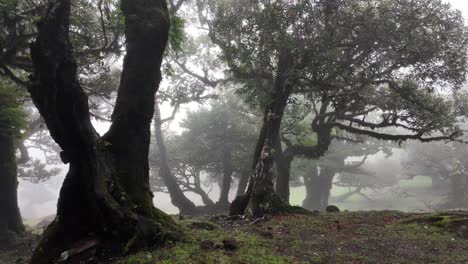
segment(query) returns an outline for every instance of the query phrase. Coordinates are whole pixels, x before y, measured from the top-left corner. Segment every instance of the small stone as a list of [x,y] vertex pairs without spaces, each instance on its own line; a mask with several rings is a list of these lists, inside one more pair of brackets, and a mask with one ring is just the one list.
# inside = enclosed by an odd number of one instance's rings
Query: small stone
[[223,242],[224,248],[226,250],[233,251],[238,249],[238,242],[236,240],[232,239],[225,239],[221,242]]

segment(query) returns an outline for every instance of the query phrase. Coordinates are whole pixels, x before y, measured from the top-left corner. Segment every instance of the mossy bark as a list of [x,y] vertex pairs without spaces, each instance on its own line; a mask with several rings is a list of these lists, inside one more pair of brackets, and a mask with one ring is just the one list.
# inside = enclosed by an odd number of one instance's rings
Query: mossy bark
[[61,156],[64,163],[69,163],[69,169],[61,190],[57,208],[57,217],[47,229],[31,260],[35,264],[55,263],[65,251],[80,247],[90,241],[96,244],[96,257],[103,260],[108,257],[127,253],[146,247],[161,245],[179,236],[177,226],[171,218],[153,206],[149,183],[148,155],[150,136],[150,126],[153,114],[154,96],[161,78],[160,67],[168,35],[169,20],[165,1],[145,0],[122,0],[122,9],[126,19],[125,23],[127,48],[117,102],[112,119],[113,123],[108,133],[101,138],[93,128],[89,115],[88,99],[77,80],[77,69],[69,39],[70,0],[50,2],[47,14],[39,24],[39,36],[31,46],[31,52],[35,69],[29,89],[34,102],[42,116],[52,136],[62,149]]
[[7,248],[14,246],[16,239],[24,233],[25,229],[23,224],[18,206],[17,191],[18,182],[17,181],[17,167],[15,153],[15,137],[7,133],[2,133],[0,132],[0,249]]

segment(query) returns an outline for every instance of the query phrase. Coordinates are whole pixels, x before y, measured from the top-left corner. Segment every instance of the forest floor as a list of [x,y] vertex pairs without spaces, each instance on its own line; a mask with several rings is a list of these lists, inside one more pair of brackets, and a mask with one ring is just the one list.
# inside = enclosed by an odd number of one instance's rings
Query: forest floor
[[[259,219],[254,221],[236,217],[226,217],[220,216],[192,218],[179,221],[186,235],[183,241],[154,251],[146,251],[118,260],[116,264],[137,264],[170,263],[196,264],[227,263],[244,264],[283,263],[344,263],[348,264],[359,263],[452,263],[456,264],[468,263],[468,212],[412,213],[405,213],[394,211],[368,211],[358,212],[316,213],[308,215],[288,215]],[[30,251],[30,244],[8,252],[0,252],[0,263],[26,263]]]
[[258,264],[267,263],[344,263],[348,264],[359,263],[452,263],[456,264],[468,263],[468,212],[430,213],[405,213],[394,211],[369,211],[367,212],[354,212],[320,213],[308,215],[288,215],[253,221],[219,217],[192,219],[181,221],[182,225],[186,232],[185,242],[152,252],[143,252],[120,260],[119,264],[172,263],[194,264],[205,263],[209,264],[214,263]]

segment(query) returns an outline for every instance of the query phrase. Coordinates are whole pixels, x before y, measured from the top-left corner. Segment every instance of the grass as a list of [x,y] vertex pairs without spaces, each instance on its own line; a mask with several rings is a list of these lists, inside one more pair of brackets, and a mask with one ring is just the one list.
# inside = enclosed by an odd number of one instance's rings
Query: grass
[[[151,251],[143,251],[118,260],[113,264],[153,264],[158,263],[167,264],[171,263],[192,264],[257,264],[282,263],[295,264],[316,263],[359,264],[376,263],[387,264],[402,263],[419,264],[434,263],[443,264],[468,263],[468,212],[451,212],[407,213],[396,211],[361,211],[357,212],[319,213],[304,215],[286,215],[274,217],[267,221],[252,222],[251,220],[229,220],[224,217],[202,217],[178,221],[185,233],[184,241]],[[23,247],[7,252],[0,252],[0,263],[26,263],[32,249],[26,242]],[[234,240],[238,246],[236,250],[228,250],[222,245],[225,239]],[[202,249],[202,241],[211,241],[212,245],[209,249]],[[194,225],[193,223],[210,223]]]
[[[226,230],[220,227],[210,231],[207,230],[193,229],[188,228],[191,221],[183,221],[182,224],[187,235],[186,241],[163,249],[152,252],[142,252],[119,261],[118,264],[145,264],[156,263],[167,264],[171,263],[191,264],[214,263],[256,263],[260,264],[275,263],[290,263],[288,256],[277,255],[271,247],[266,239],[258,235],[247,232],[241,229],[234,228]],[[234,251],[229,251],[222,249],[222,241],[225,239],[235,239],[239,244],[239,249]],[[205,240],[213,241],[217,249],[209,250],[204,250],[200,249],[200,243]]]
[[[190,221],[201,221],[199,219],[180,222],[188,235],[187,241],[151,252],[143,252],[120,260],[118,264],[181,263],[218,263],[222,264],[277,263],[389,263],[468,263],[468,240],[455,230],[447,228],[439,223],[426,220],[436,217],[448,221],[443,214],[433,213],[418,214],[393,211],[371,211],[365,212],[322,213],[313,215],[294,215],[274,217],[271,221],[254,224],[247,221],[218,221],[219,228],[210,231],[191,228]],[[209,240],[219,245],[224,238],[233,238],[239,243],[239,249],[235,251],[224,250],[222,246],[209,250],[200,249],[200,241]],[[468,224],[468,213],[459,213],[457,219],[463,218],[463,224],[459,228]]]

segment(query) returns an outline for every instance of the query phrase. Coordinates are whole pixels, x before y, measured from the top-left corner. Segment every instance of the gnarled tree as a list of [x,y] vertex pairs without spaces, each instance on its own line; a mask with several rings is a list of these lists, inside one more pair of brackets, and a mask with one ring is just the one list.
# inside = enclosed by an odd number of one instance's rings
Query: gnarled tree
[[[423,140],[452,139],[460,135],[460,130],[455,124],[457,120],[450,103],[437,92],[440,86],[455,90],[465,81],[468,36],[461,14],[439,0],[421,1],[366,1],[344,0],[322,1],[255,1],[238,1],[234,2],[199,0],[199,7],[206,3],[212,14],[206,15],[202,8],[200,14],[209,28],[211,38],[220,48],[233,76],[245,85],[242,92],[251,96],[264,110],[264,122],[254,154],[255,171],[252,175],[246,196],[233,203],[233,213],[259,214],[278,211],[271,208],[272,200],[278,201],[271,192],[273,185],[269,176],[274,161],[281,160],[282,153],[279,133],[284,110],[293,93],[307,94],[315,106],[315,117],[311,125],[312,131],[318,134],[317,144],[310,146],[294,146],[296,155],[317,158],[324,154],[331,142],[333,131],[337,129],[385,140],[403,141],[409,139]],[[379,129],[398,126],[399,130],[394,135]],[[255,187],[259,179],[265,183],[257,191]],[[285,188],[280,188],[284,192],[283,203],[287,202]],[[371,119],[371,113],[379,114],[378,119]]]
[[[62,161],[69,164],[69,170],[60,193],[56,218],[46,231],[31,260],[33,264],[50,263],[58,260],[62,253],[74,247],[86,248],[92,246],[97,249],[96,257],[102,259],[109,255],[124,254],[136,249],[163,244],[173,237],[171,232],[177,229],[171,218],[153,206],[149,182],[148,152],[150,140],[150,128],[154,107],[154,99],[161,77],[160,67],[168,36],[169,18],[165,0],[140,0],[136,1],[122,0],[121,7],[125,17],[125,31],[127,51],[125,57],[117,101],[112,117],[111,129],[101,138],[91,124],[87,97],[77,81],[77,67],[70,42],[69,30],[71,0],[51,1],[46,15],[39,24],[39,35],[35,42],[31,44],[31,52],[35,71],[29,89],[34,102],[41,114],[52,136],[62,149],[61,155]],[[68,254],[62,254],[62,258],[66,258]]]

